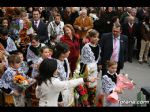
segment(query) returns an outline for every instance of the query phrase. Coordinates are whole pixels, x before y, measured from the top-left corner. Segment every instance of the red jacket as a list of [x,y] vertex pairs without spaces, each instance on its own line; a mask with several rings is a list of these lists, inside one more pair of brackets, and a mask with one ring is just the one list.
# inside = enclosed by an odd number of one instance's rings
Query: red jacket
[[74,70],[75,70],[77,61],[79,57],[80,51],[80,50],[79,35],[76,34],[73,38],[73,40],[72,40],[68,37],[64,35],[60,40],[61,41],[69,45],[70,50],[70,54],[68,58],[71,68],[72,73]]
[[70,50],[70,54],[68,59],[71,59],[78,58],[80,51],[80,46],[79,39],[79,35],[76,34],[74,37],[74,39],[72,40],[68,37],[64,35],[61,39],[61,41],[69,45]]

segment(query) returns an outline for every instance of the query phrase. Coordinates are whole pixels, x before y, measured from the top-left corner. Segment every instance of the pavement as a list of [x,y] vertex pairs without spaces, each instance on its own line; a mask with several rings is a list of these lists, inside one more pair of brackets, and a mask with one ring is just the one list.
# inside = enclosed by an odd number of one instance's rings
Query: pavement
[[[120,73],[127,73],[132,80],[133,78],[134,83],[136,84],[134,89],[132,90],[125,90],[123,94],[121,95],[121,99],[127,101],[137,101],[137,94],[140,90],[142,86],[143,87],[149,86],[150,88],[150,66],[148,66],[148,63],[139,64],[137,60],[138,59],[133,59],[133,62],[132,63],[126,62],[125,65],[124,69],[120,71],[122,72]],[[131,103],[127,104],[124,104],[124,106],[133,106],[133,104]]]
[[[119,95],[121,96],[121,101],[122,101],[126,102],[122,104],[122,106],[129,107],[135,106],[134,105],[134,103],[131,103],[135,101],[136,103],[137,99],[137,93],[140,91],[141,87],[149,86],[150,88],[150,66],[148,66],[148,63],[139,64],[137,59],[133,59],[133,62],[132,63],[126,62],[124,67],[123,70],[122,69],[120,73],[127,73],[130,78],[133,79],[134,83],[136,84],[134,89],[132,90],[124,90],[123,94]],[[98,85],[98,88],[100,88],[101,85]],[[99,91],[101,90],[97,90]]]

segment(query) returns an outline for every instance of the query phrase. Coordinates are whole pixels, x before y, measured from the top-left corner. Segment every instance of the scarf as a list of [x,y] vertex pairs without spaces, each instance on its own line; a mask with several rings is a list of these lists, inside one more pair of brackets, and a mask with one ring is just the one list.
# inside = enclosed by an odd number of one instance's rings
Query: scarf
[[37,57],[39,55],[39,51],[41,47],[41,43],[38,47],[33,47],[31,44],[30,49],[33,53],[34,51],[34,53]]

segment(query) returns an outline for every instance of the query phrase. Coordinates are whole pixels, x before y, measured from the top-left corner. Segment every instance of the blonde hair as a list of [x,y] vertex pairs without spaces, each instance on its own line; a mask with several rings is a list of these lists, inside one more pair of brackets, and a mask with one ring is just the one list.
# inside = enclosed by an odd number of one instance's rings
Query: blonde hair
[[98,34],[99,36],[99,32],[97,30],[93,29],[89,29],[87,32],[86,37],[92,37]]
[[110,60],[108,60],[107,63],[107,68],[108,68],[114,65],[118,65],[116,61]]
[[63,28],[64,34],[65,32],[65,28],[69,28],[72,32],[72,35],[75,35],[75,31],[72,25],[70,24],[65,24]]
[[11,64],[14,65],[16,63],[21,63],[21,61],[20,57],[16,54],[11,54],[13,55],[8,56],[8,64],[11,65]]
[[1,51],[0,54],[0,61],[2,61],[6,58],[3,57],[5,56]]
[[4,68],[3,64],[0,64],[0,79],[1,77],[2,76],[4,72]]

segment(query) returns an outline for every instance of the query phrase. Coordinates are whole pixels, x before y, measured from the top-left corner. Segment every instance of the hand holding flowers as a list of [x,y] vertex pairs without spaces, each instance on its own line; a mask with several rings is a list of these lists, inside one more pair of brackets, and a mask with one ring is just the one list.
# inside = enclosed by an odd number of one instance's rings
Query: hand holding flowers
[[14,83],[20,84],[23,85],[28,85],[29,83],[29,82],[26,78],[21,75],[15,75],[13,78]]
[[133,80],[131,80],[129,79],[127,74],[123,75],[124,74],[121,74],[117,76],[117,82],[116,87],[112,93],[107,97],[107,100],[112,103],[117,103],[119,101],[118,97],[119,96],[117,95],[122,93],[124,89],[133,89],[134,87],[134,85]]
[[13,77],[13,82],[19,87],[24,90],[25,90],[34,83],[36,82],[36,80],[31,78],[28,79],[21,75],[22,74],[18,74]]
[[114,92],[118,92],[116,93],[121,94],[123,93],[123,90],[119,88],[115,88]]

